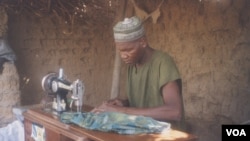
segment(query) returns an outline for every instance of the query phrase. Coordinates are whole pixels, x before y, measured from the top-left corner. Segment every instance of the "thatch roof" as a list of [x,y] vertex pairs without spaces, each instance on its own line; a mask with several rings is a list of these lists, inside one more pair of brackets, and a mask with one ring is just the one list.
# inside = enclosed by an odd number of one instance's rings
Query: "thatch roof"
[[119,0],[1,0],[0,2],[0,6],[2,6],[6,8],[8,12],[11,12],[17,14],[29,14],[33,16],[44,17],[44,16],[48,16],[52,18],[57,18],[59,22],[65,22],[71,24],[83,24],[87,22],[96,23],[96,22],[100,22],[103,24],[107,24],[115,18],[115,9],[118,4],[119,4]]
[[[126,16],[130,16],[135,14],[144,20],[152,18],[153,23],[156,23],[160,15],[160,9],[162,4],[168,1],[162,0],[102,0],[0,0],[0,6],[5,8],[9,14],[13,14],[29,16],[29,18],[36,18],[42,17],[51,18],[53,22],[56,22],[60,25],[66,26],[70,28],[74,27],[78,25],[87,27],[86,28],[96,27],[110,25],[114,24],[116,21],[114,20],[120,20]],[[124,13],[129,12],[126,14]]]

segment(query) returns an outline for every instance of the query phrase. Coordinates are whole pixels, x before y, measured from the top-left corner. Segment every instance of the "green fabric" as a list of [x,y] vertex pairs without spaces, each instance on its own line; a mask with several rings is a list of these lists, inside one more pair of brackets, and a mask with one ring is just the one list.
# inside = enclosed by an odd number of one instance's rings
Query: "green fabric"
[[149,117],[130,115],[122,113],[114,112],[104,112],[97,114],[89,112],[80,113],[72,112],[65,112],[60,115],[60,120],[65,123],[70,124],[74,124],[86,129],[95,130],[106,132],[113,132],[121,134],[131,134],[152,133],[160,133],[163,131],[169,130],[172,127],[169,123],[157,121]]
[[166,84],[168,82],[176,80],[181,78],[180,77],[179,72],[172,58],[166,53],[159,51],[156,50],[153,54],[151,59],[144,65],[137,68],[134,66],[130,66],[128,67],[127,86],[127,94],[130,106],[133,107],[154,107],[159,106],[164,104],[163,98],[161,94],[161,90],[162,86]]

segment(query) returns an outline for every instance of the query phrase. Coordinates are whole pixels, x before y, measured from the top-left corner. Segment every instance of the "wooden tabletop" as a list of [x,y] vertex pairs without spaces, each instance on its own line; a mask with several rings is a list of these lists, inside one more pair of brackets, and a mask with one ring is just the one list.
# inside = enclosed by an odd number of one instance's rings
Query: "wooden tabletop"
[[[76,125],[68,124],[61,123],[58,117],[50,112],[46,111],[41,108],[33,108],[35,109],[30,109],[28,110],[23,114],[26,120],[27,119],[32,121],[36,121],[38,122],[46,127],[47,126],[53,127],[54,130],[59,130],[64,134],[70,134],[67,136],[71,136],[74,140],[79,140],[86,137],[92,139],[96,141],[194,141],[198,138],[197,137],[193,135],[187,133],[172,129],[162,133],[158,134],[150,134],[128,135],[123,135],[115,133],[90,130],[82,128]],[[87,112],[92,107],[86,106],[82,109]]]

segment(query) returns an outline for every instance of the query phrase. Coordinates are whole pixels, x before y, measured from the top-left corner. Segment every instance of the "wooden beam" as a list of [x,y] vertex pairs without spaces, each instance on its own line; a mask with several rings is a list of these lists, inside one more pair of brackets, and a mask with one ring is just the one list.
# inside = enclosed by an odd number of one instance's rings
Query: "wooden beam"
[[[121,64],[121,59],[119,53],[119,52],[115,47],[116,51],[116,52],[114,64],[113,77],[112,82],[111,93],[110,98],[112,99],[118,97],[120,92],[119,93],[120,89],[120,80]],[[127,4],[127,0],[119,0],[116,7],[117,7],[116,12],[117,15],[115,20],[115,24],[119,21],[123,20],[125,16]]]

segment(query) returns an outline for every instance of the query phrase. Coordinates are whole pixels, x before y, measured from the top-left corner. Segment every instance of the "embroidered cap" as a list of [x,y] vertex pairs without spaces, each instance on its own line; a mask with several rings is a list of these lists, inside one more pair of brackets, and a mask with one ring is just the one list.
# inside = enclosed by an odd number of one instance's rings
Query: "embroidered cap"
[[134,16],[130,18],[125,18],[124,20],[117,23],[113,28],[115,42],[128,42],[133,41],[140,38],[141,37],[145,34],[144,28],[142,24],[142,22],[138,17]]

